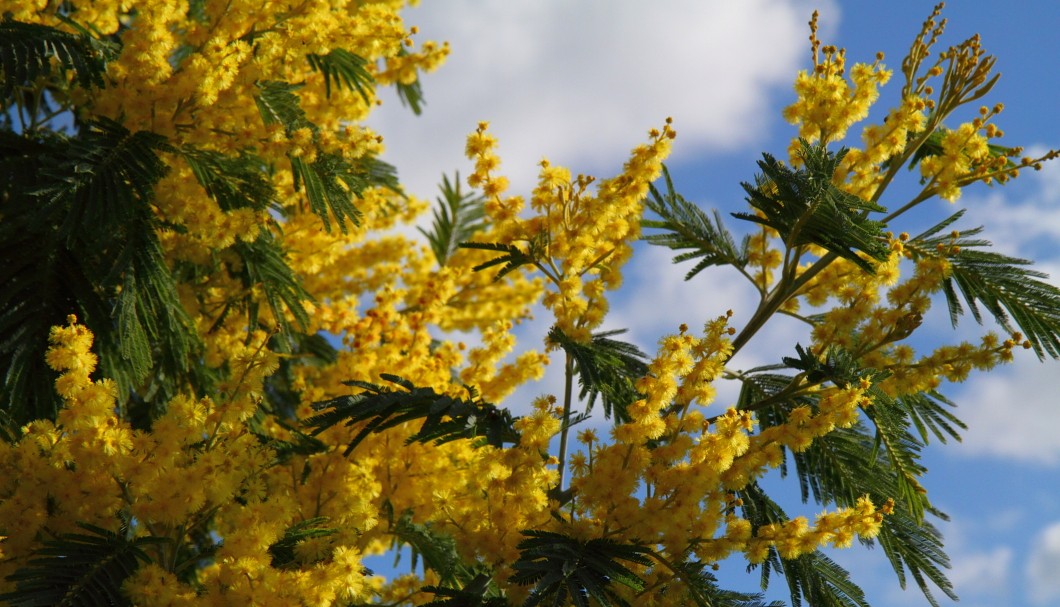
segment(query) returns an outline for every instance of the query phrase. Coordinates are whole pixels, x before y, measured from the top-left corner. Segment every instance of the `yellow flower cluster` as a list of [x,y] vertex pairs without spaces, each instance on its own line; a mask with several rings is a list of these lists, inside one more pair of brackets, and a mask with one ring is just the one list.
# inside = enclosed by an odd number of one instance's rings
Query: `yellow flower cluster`
[[[799,137],[811,143],[819,140],[823,144],[841,140],[850,126],[866,117],[870,106],[878,99],[878,86],[885,84],[891,76],[891,72],[882,66],[883,54],[878,55],[873,64],[855,64],[850,73],[853,90],[845,77],[846,71],[845,50],[830,46],[822,46],[817,36],[817,24],[818,14],[816,10],[810,23],[813,64],[812,72],[801,71],[795,81],[796,102],[785,108],[783,114],[786,120],[799,126]],[[797,140],[792,143],[791,158],[793,164],[799,160],[799,145]]]
[[986,121],[1001,110],[1000,105],[991,110],[985,107],[980,108],[981,116],[972,122],[963,124],[955,130],[944,132],[940,142],[941,152],[937,155],[926,157],[920,164],[921,175],[934,186],[940,198],[953,202],[959,198],[961,190],[960,186],[970,180],[982,179],[988,182],[1000,169],[1004,169],[1008,159],[1003,155],[999,160],[992,157],[987,138],[1002,136],[1002,131]]
[[[154,547],[153,564],[141,568],[125,586],[131,597],[142,604],[206,605],[225,604],[285,604],[302,601],[323,605],[370,596],[359,557],[364,552],[348,539],[374,526],[369,485],[342,466],[342,478],[329,474],[315,476],[312,483],[298,483],[272,465],[275,456],[250,431],[245,422],[252,409],[234,417],[239,407],[218,407],[208,398],[175,397],[149,431],[135,430],[117,415],[114,382],[90,380],[95,364],[91,333],[71,316],[68,326],[54,328],[47,362],[61,374],[55,384],[65,403],[55,423],[40,421],[28,425],[18,444],[0,443],[0,460],[7,469],[19,469],[18,476],[7,476],[0,493],[0,520],[4,520],[5,553],[19,557],[36,541],[39,533],[53,534],[77,531],[76,521],[112,529],[119,514],[134,522],[136,533],[178,541],[212,517],[212,531],[222,543],[212,564],[199,572],[198,589],[181,583],[159,565],[176,558],[179,545],[171,541]],[[324,554],[307,562],[302,570],[273,569],[268,549],[301,512],[310,512],[303,501],[320,505],[325,483],[341,490],[334,500],[334,521],[342,525],[346,542],[336,540]],[[220,392],[237,401],[258,393],[273,356],[250,347],[232,362],[239,380]],[[13,559],[0,564],[0,571],[6,578],[20,563]]]
[[669,153],[675,133],[668,118],[662,130],[652,129],[649,133],[649,142],[634,149],[621,174],[613,178],[600,181],[593,192],[594,177],[582,175],[572,178],[569,170],[542,160],[538,183],[532,194],[531,207],[536,214],[527,220],[519,216],[525,203],[521,197],[502,197],[508,186],[507,178],[495,174],[501,162],[495,151],[497,140],[487,132],[488,124],[484,122],[467,138],[466,153],[475,163],[475,170],[469,178],[469,184],[482,189],[487,198],[486,211],[495,227],[491,234],[499,243],[520,245],[555,288],[545,296],[542,303],[555,314],[557,328],[576,341],[589,341],[592,330],[601,324],[608,309],[605,292],[621,285],[621,267],[632,255],[631,243],[639,236],[639,220],[649,184],[661,174],[662,162]]

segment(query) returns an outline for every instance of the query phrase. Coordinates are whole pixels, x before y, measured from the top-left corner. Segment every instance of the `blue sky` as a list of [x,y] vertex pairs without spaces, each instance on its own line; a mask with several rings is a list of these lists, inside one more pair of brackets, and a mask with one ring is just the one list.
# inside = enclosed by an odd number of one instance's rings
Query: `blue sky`
[[[464,138],[480,120],[490,120],[515,193],[529,194],[541,156],[581,172],[605,177],[618,171],[629,149],[669,115],[679,134],[669,163],[679,192],[707,209],[743,210],[742,181],[751,181],[761,152],[783,155],[794,130],[780,118],[780,110],[792,100],[791,81],[809,63],[806,23],[815,7],[820,10],[823,41],[847,48],[849,62],[871,61],[876,51],[886,52],[885,64],[896,68],[934,2],[903,0],[889,2],[690,1],[435,0],[407,13],[408,22],[420,26],[420,39],[448,40],[454,49],[447,65],[422,81],[428,105],[417,119],[390,97],[371,122],[387,140],[387,159],[397,166],[410,193],[432,199],[441,173],[471,168],[463,158]],[[954,566],[950,573],[963,607],[1060,605],[1060,406],[1056,401],[1058,363],[1024,355],[1009,367],[945,389],[970,427],[962,443],[929,447],[927,487],[934,502],[953,517],[941,525]],[[997,121],[1007,134],[1001,143],[1043,150],[1060,147],[1060,122],[1057,118],[1060,4],[1052,0],[1026,0],[1020,3],[955,1],[943,13],[949,21],[945,45],[979,33],[1003,76],[986,101],[1007,106]],[[631,337],[650,353],[657,338],[684,322],[693,327],[729,308],[749,314],[753,295],[734,273],[720,270],[688,284],[681,279],[687,268],[670,265],[667,250],[640,248],[606,326],[631,328]],[[968,189],[956,207],[935,200],[926,204],[925,216],[941,217],[966,206],[966,226],[986,225],[986,234],[1003,252],[1037,260],[1039,269],[1060,276],[1060,164],[1024,176],[1006,187]],[[916,589],[902,593],[881,552],[853,549],[836,555],[879,607],[927,605]],[[745,368],[774,360],[777,352],[788,352],[803,333],[799,326],[782,322],[768,330],[733,366]],[[927,318],[928,333],[941,339],[956,337],[941,309]],[[511,406],[540,392],[555,392],[560,379],[554,374],[517,394]],[[545,328],[532,322],[523,329],[524,347],[538,347]],[[882,89],[880,107],[895,103],[900,85],[895,81]],[[752,590],[757,579],[732,572],[733,584]],[[967,318],[955,335],[975,336],[979,329]],[[728,406],[734,394],[723,389],[716,406]]]

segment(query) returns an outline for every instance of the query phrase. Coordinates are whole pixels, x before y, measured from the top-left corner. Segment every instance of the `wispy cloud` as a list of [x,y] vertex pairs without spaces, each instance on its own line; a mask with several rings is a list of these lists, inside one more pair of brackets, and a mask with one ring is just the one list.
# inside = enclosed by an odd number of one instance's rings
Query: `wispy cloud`
[[[386,137],[387,158],[398,164],[408,190],[419,196],[431,196],[441,173],[468,166],[462,159],[465,138],[480,120],[489,120],[499,138],[503,167],[517,191],[528,191],[542,155],[559,164],[572,164],[575,172],[610,170],[654,127],[671,115],[679,132],[677,153],[690,156],[708,149],[727,149],[763,138],[768,122],[761,118],[769,108],[768,92],[788,87],[797,69],[806,63],[809,3],[762,0],[734,2],[684,0],[664,3],[598,0],[573,3],[553,1],[515,2],[455,0],[427,4],[407,12],[406,21],[421,26],[421,37],[450,41],[453,53],[438,74],[423,78],[427,106],[423,115],[415,118],[392,97],[373,114],[370,124]],[[839,8],[822,7],[828,17],[825,27],[832,28],[839,22]]]
[[[953,453],[959,455],[990,455],[1049,465],[1060,463],[1060,411],[1055,401],[1057,362],[1052,360],[1041,362],[1028,352],[1017,351],[1016,361],[1008,366],[997,369],[952,392],[961,407],[960,416],[970,426],[963,443],[954,447]],[[1023,174],[1016,183],[1017,190],[994,189],[987,197],[970,198],[968,204],[973,219],[982,219],[986,227],[985,236],[994,242],[996,250],[1007,254],[1036,260],[1034,267],[1049,274],[1051,284],[1060,284],[1060,251],[1054,245],[1060,238],[1060,167],[1056,162],[1045,165],[1042,171]],[[973,320],[965,316],[961,325],[975,326]]]
[[1056,605],[1060,598],[1060,540],[1060,521],[1051,524],[1040,531],[1036,540],[1034,548],[1028,558],[1026,572],[1030,600],[1036,605]]

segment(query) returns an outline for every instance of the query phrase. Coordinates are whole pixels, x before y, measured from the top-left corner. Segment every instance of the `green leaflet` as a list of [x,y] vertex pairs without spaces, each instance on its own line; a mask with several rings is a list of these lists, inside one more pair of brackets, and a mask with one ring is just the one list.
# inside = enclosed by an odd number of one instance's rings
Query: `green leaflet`
[[306,55],[311,68],[324,76],[326,97],[330,99],[331,95],[332,82],[349,90],[354,90],[361,96],[365,103],[370,103],[371,95],[374,84],[374,78],[367,69],[367,61],[361,57],[343,49],[334,49],[325,55],[315,54]]
[[[819,145],[812,145],[802,141],[803,168],[794,170],[767,153],[758,164],[763,173],[756,185],[742,183],[751,206],[761,212],[761,216],[751,213],[733,213],[735,217],[768,226],[778,231],[788,248],[812,244],[851,261],[869,273],[874,272],[874,265],[870,260],[881,261],[887,258],[890,250],[883,232],[884,223],[868,219],[868,213],[886,211],[883,207],[838,189],[831,180],[847,151],[843,150],[833,154]],[[868,261],[861,254],[869,256]]]
[[626,330],[613,330],[594,334],[590,343],[584,344],[573,341],[555,326],[550,329],[547,339],[551,343],[557,345],[573,358],[575,365],[574,370],[578,377],[581,388],[579,399],[586,400],[586,414],[590,411],[599,396],[602,403],[606,417],[614,417],[616,423],[629,421],[626,408],[641,397],[635,386],[638,380],[649,373],[645,354],[633,344],[610,338]]
[[457,172],[452,182],[443,174],[443,181],[440,185],[442,196],[437,198],[437,207],[432,210],[433,216],[432,228],[429,232],[421,227],[417,229],[427,238],[439,266],[444,266],[448,260],[463,243],[467,242],[478,232],[484,229],[484,197],[471,193],[462,192],[459,174]]
[[644,236],[643,240],[658,246],[665,246],[676,251],[686,251],[674,257],[673,264],[699,259],[698,263],[686,274],[685,280],[689,280],[708,267],[718,265],[731,265],[738,268],[746,267],[749,253],[748,249],[749,237],[745,237],[739,246],[722,223],[720,213],[715,210],[712,217],[675,192],[668,170],[664,166],[663,171],[667,191],[664,196],[653,184],[650,188],[651,196],[645,200],[646,207],[659,216],[658,220],[642,220],[642,227],[663,230],[661,233]]
[[308,539],[332,535],[336,533],[336,529],[327,527],[328,517],[314,517],[295,523],[286,529],[283,536],[269,547],[268,551],[271,557],[271,564],[273,568],[298,567],[295,552],[296,546]]
[[44,542],[27,565],[7,578],[16,584],[16,590],[0,596],[0,600],[13,607],[50,607],[54,606],[105,607],[130,605],[129,601],[121,591],[122,582],[134,573],[140,564],[152,561],[143,548],[168,541],[162,538],[144,537],[133,539],[125,524],[117,533],[87,524],[78,523],[87,533],[68,533]]
[[364,392],[315,403],[312,407],[321,412],[305,420],[305,424],[313,429],[313,436],[339,423],[347,425],[365,424],[344,451],[347,456],[371,433],[377,433],[410,421],[423,420],[419,430],[408,438],[409,442],[433,442],[437,444],[464,439],[484,439],[485,443],[500,448],[505,443],[518,443],[519,435],[514,426],[514,419],[508,410],[476,399],[472,393],[468,399],[457,399],[437,392],[429,388],[416,387],[405,379],[394,375],[382,374],[382,379],[397,385],[400,389],[358,381],[345,382],[351,386],[361,388]]
[[588,607],[590,598],[604,606],[618,605],[628,607],[628,603],[610,587],[613,582],[641,592],[645,587],[643,580],[620,561],[644,565],[651,564],[649,547],[632,544],[626,544],[607,539],[580,540],[558,533],[524,529],[525,539],[519,543],[520,557],[512,566],[515,571],[510,580],[521,585],[535,585],[523,607],[542,604],[561,605],[568,601],[579,607]]
[[80,31],[78,36],[43,25],[18,22],[5,15],[0,24],[0,95],[5,107],[10,107],[14,90],[52,72],[54,58],[61,73],[72,72],[78,85],[84,88],[105,86],[106,60],[117,56],[118,49],[114,44],[105,42],[93,37],[82,27],[67,19],[68,23]]
[[942,233],[966,212],[961,210],[909,241],[906,248],[914,254],[914,259],[944,254],[950,262],[952,271],[942,284],[953,326],[957,326],[959,317],[965,313],[965,304],[976,322],[982,323],[980,305],[1007,331],[1021,331],[1041,360],[1046,357],[1060,358],[1060,289],[1044,281],[1049,275],[1027,267],[1033,262],[982,249],[990,246],[990,242],[977,237],[982,231],[982,227],[962,231],[956,234]]

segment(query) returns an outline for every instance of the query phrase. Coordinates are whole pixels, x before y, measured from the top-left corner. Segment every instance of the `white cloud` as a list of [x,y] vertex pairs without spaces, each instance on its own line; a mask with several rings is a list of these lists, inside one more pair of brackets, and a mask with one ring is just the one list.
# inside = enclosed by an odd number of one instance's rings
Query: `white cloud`
[[[677,153],[690,156],[705,149],[724,149],[753,142],[765,134],[764,112],[770,112],[768,92],[785,88],[808,59],[806,23],[812,8],[808,3],[777,0],[636,2],[632,0],[566,2],[453,0],[427,3],[406,13],[407,22],[421,27],[420,39],[450,40],[453,54],[439,72],[422,79],[427,105],[423,116],[415,117],[393,97],[374,113],[369,123],[386,138],[389,160],[398,163],[403,182],[414,195],[432,196],[441,173],[470,165],[463,160],[464,139],[480,120],[489,120],[499,138],[503,172],[511,178],[515,192],[527,192],[533,183],[537,162],[546,155],[555,163],[572,164],[574,172],[615,172],[630,148],[644,139],[649,128],[660,126],[665,116],[673,116],[678,133]],[[838,24],[839,8],[825,5],[825,30]]]
[[975,378],[972,386],[962,391],[954,397],[960,406],[959,415],[969,426],[962,443],[953,446],[952,453],[959,455],[992,455],[1041,464],[1060,464],[1060,437],[1056,430],[1060,425],[1060,409],[1055,402],[1057,365],[1052,361],[1041,363],[1033,355],[1020,351],[1016,362],[1006,368],[996,369],[989,374]]
[[[1026,170],[1008,189],[995,187],[987,196],[970,197],[968,220],[963,223],[975,226],[977,221],[985,224],[985,236],[994,243],[1000,252],[1027,257],[1039,261],[1052,262],[1054,271],[1060,262],[1060,251],[1054,246],[1060,237],[1060,161],[1052,161],[1044,164],[1041,171]],[[1042,146],[1033,146],[1027,154],[1039,157],[1046,149]]]
[[[959,415],[970,426],[961,445],[954,445],[953,454],[998,456],[1042,464],[1060,464],[1060,435],[1055,430],[1060,424],[1060,410],[1054,400],[1058,362],[1048,359],[1042,363],[1029,352],[1017,351],[1015,363],[975,378],[969,386],[952,391],[960,407]],[[989,197],[969,200],[971,219],[982,218],[986,226],[985,237],[994,242],[995,251],[1035,260],[1034,268],[1049,273],[1052,285],[1060,282],[1060,252],[1054,245],[1060,238],[1060,163],[1047,163],[1041,172],[1031,172],[1019,177],[1017,195],[997,189]],[[966,315],[962,320],[962,328],[975,329],[974,321]]]
[[1028,559],[1026,573],[1029,586],[1028,590],[1030,599],[1035,605],[1056,605],[1060,600],[1060,522],[1055,522],[1042,530]]

